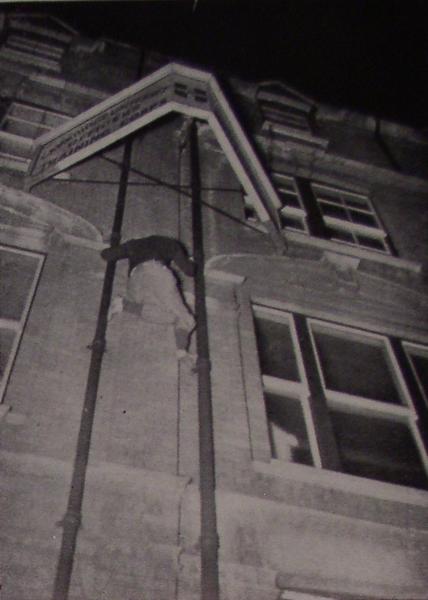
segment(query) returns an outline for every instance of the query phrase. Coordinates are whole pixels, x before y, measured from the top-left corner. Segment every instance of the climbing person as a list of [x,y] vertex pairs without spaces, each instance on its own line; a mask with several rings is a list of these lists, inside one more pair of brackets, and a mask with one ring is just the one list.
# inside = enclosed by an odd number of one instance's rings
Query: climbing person
[[195,318],[186,304],[179,288],[174,266],[188,276],[193,277],[195,273],[195,263],[188,255],[184,246],[178,240],[164,236],[153,235],[147,237],[132,239],[122,244],[104,249],[101,253],[102,258],[107,261],[117,261],[123,259],[128,259],[128,277],[126,293],[124,298],[116,297],[110,306],[109,319],[123,310],[136,314],[147,320],[157,320],[152,315],[157,312],[162,314],[162,318],[174,325],[177,351],[177,356],[180,360],[188,355],[191,334],[195,327]]

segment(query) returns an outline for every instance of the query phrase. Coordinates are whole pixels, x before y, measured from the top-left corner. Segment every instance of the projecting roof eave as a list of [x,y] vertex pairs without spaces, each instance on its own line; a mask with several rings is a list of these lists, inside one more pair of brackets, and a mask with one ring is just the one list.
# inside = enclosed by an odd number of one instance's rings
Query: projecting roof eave
[[59,127],[37,138],[34,143],[33,154],[26,177],[26,189],[30,189],[38,183],[68,168],[170,112],[176,112],[208,122],[229,161],[246,194],[250,197],[261,221],[269,225],[277,243],[281,236],[279,232],[278,209],[281,205],[278,195],[216,79],[211,73],[176,63],[170,63],[125,89],[98,104]]

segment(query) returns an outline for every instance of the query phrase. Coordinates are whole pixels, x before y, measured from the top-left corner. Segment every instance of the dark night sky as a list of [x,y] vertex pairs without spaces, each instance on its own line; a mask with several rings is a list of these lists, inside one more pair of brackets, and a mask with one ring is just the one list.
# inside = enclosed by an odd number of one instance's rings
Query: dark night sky
[[88,35],[106,35],[164,52],[199,65],[227,71],[248,78],[266,79],[279,78],[318,100],[375,114],[421,127],[428,128],[427,102],[425,89],[428,70],[428,0],[227,0],[197,0],[195,7],[193,0],[145,1],[131,2],[53,2],[37,6],[56,13]]

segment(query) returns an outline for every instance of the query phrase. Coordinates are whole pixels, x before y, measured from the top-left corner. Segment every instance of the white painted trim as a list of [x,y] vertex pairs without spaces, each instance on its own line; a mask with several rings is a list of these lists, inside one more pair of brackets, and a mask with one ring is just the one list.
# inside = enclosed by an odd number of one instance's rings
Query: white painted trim
[[44,255],[40,253],[16,248],[0,244],[0,250],[17,254],[30,256],[38,261],[35,270],[33,280],[27,294],[26,302],[19,320],[14,327],[10,327],[10,320],[1,319],[9,325],[5,329],[15,332],[13,343],[8,356],[8,360],[2,377],[0,381],[0,404],[2,401],[4,394],[11,372],[12,366],[14,362],[17,350],[21,339],[28,314],[40,276],[44,261]]
[[[309,317],[307,321],[311,340],[323,389],[327,399],[335,400],[337,405],[341,403],[349,408],[355,406],[356,410],[373,411],[381,413],[399,416],[411,415],[416,418],[416,413],[408,390],[397,361],[394,355],[388,338],[381,334],[354,328],[335,323],[329,323]],[[339,331],[345,339],[355,339],[359,342],[368,344],[375,340],[381,344],[373,344],[384,349],[386,353],[385,360],[388,371],[395,385],[399,396],[404,404],[399,406],[375,399],[367,398],[348,393],[338,391],[327,387],[317,346],[314,335],[314,330],[317,326],[327,333],[333,331]]]
[[293,314],[278,310],[274,308],[266,307],[253,304],[252,306],[254,315],[260,317],[288,324],[299,373],[300,381],[291,381],[262,374],[262,381],[265,390],[279,395],[290,396],[299,400],[302,407],[303,415],[311,454],[315,467],[321,468],[322,464],[320,451],[315,424],[309,401],[309,386],[303,356],[298,339]]
[[428,397],[427,392],[420,381],[420,378],[413,364],[412,355],[416,355],[428,359],[428,348],[427,346],[406,341],[402,341],[402,346],[408,360],[414,377],[417,383],[420,392],[428,406]]
[[327,596],[316,594],[318,595],[308,594],[310,593],[292,591],[282,590],[279,597],[279,600],[335,600],[331,596]]
[[19,135],[14,134],[1,130],[0,133],[0,138],[11,142],[21,146],[27,150],[31,150],[33,144],[33,140]]
[[216,270],[214,269],[210,270],[205,267],[206,276],[207,278],[219,281],[226,282],[238,285],[242,285],[246,278],[241,276],[230,273],[226,271]]
[[307,389],[303,383],[299,381],[295,381],[262,374],[262,379],[265,390],[278,395],[289,396],[294,399],[300,399],[303,393],[307,393]]
[[[9,319],[1,318],[0,316],[0,329],[8,329],[16,332],[20,330],[20,322]],[[1,250],[1,245],[0,248]]]

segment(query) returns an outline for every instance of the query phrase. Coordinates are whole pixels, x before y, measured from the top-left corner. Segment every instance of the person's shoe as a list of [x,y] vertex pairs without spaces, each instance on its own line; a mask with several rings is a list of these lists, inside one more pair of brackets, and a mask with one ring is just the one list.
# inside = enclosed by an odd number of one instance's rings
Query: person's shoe
[[185,359],[187,359],[193,362],[196,362],[196,356],[187,351],[183,349],[177,349],[176,354],[178,360],[181,361]]

